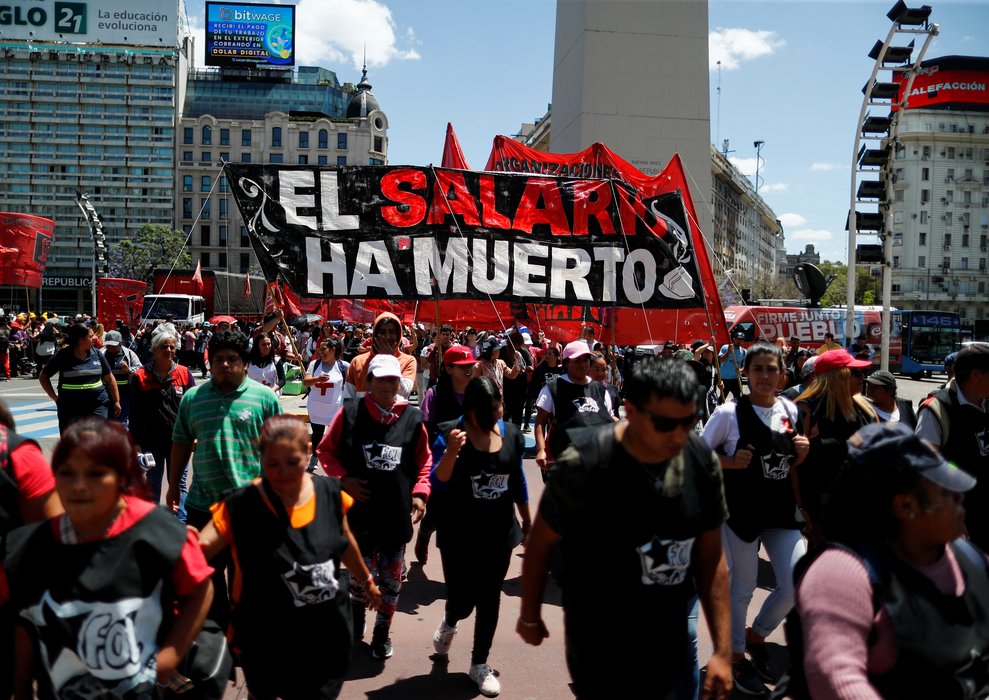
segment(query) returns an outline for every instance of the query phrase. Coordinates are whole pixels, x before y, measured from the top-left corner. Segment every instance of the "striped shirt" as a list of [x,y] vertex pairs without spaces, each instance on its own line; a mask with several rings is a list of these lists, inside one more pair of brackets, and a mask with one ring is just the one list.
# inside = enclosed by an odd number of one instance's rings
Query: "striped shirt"
[[283,412],[278,398],[270,389],[246,377],[238,389],[225,395],[218,390],[212,380],[188,390],[181,400],[172,436],[173,442],[188,444],[197,441],[193,458],[193,476],[186,506],[205,511],[229,489],[246,485],[261,475],[260,454],[257,442],[264,419]]

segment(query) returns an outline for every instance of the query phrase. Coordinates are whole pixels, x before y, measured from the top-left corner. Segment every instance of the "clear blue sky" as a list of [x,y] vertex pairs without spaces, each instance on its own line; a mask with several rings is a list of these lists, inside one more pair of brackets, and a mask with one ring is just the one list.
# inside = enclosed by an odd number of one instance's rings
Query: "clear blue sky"
[[[712,54],[710,75],[712,142],[730,141],[731,157],[746,174],[754,173],[754,140],[763,140],[760,192],[784,223],[787,250],[794,253],[813,242],[825,259],[845,260],[847,241],[844,227],[848,204],[853,142],[863,88],[874,65],[867,55],[876,39],[883,40],[891,25],[885,15],[895,0],[797,1],[754,2],[726,0],[709,3]],[[300,0],[298,12],[296,44],[300,63],[334,69],[341,81],[358,82],[365,42],[372,89],[389,119],[389,161],[393,164],[424,164],[440,162],[446,123],[452,121],[471,167],[483,168],[495,134],[515,134],[521,125],[543,115],[551,98],[556,2],[549,0]],[[989,56],[989,2],[972,0],[926,0],[941,31],[925,57],[952,55]],[[204,4],[187,0],[191,22],[201,47]],[[716,58],[722,59],[720,110],[717,95]]]

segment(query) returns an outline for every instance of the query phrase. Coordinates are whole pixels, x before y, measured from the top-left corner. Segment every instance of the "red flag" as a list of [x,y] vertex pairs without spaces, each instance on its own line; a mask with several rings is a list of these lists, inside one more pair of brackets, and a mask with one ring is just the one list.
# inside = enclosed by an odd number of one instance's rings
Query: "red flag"
[[280,308],[284,310],[287,318],[293,318],[302,315],[299,305],[297,296],[287,287],[283,289],[277,282],[272,282],[268,284],[268,294],[265,305],[265,313]]
[[444,168],[452,168],[470,170],[458,140],[451,123],[448,122],[444,147],[441,165]]
[[204,289],[203,276],[202,278],[201,260],[198,260],[196,268],[192,277],[192,279],[196,284],[199,292],[202,293]]
[[246,298],[252,295],[250,279],[249,273],[245,273],[244,288],[243,297]]

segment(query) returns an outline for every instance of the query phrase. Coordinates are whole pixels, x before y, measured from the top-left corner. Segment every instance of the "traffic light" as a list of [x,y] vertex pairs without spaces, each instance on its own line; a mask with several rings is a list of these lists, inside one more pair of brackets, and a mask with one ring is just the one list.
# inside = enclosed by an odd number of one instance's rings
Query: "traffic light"
[[94,267],[95,277],[105,277],[109,276],[107,253],[107,241],[100,217],[83,192],[78,192],[76,201],[86,218],[91,228],[94,246]]

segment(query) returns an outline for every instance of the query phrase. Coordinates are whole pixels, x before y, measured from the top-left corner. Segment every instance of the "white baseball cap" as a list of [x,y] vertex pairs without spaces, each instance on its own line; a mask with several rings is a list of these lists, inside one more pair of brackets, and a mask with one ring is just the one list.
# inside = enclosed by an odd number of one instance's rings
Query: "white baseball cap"
[[377,378],[399,378],[403,377],[398,360],[395,356],[384,354],[376,354],[370,361],[368,368],[368,375]]

